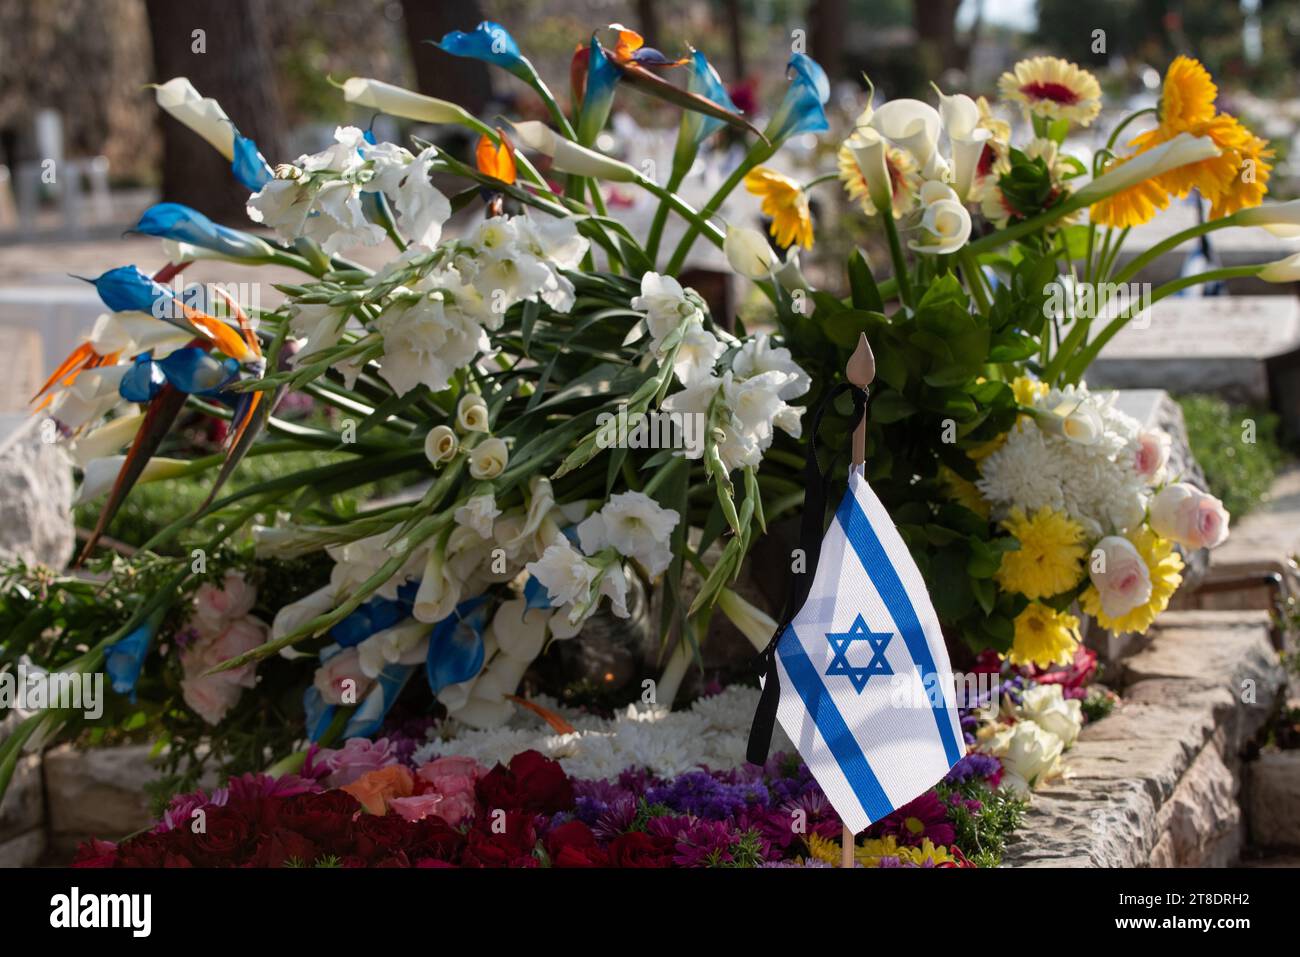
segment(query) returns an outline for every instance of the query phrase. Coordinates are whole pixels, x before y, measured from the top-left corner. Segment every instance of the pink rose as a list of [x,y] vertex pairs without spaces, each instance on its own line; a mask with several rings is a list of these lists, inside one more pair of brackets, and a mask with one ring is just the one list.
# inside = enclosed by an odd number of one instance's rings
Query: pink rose
[[1101,539],[1094,548],[1090,560],[1090,577],[1099,594],[1103,612],[1110,618],[1119,618],[1150,599],[1152,588],[1149,569],[1134,545],[1126,538],[1119,536],[1108,536]]
[[348,739],[342,748],[322,751],[317,759],[331,771],[326,783],[332,787],[339,788],[352,783],[368,773],[398,762],[388,738],[382,738],[375,741],[359,737]]
[[189,622],[201,637],[211,637],[219,634],[233,621],[248,615],[255,603],[257,590],[245,580],[242,574],[236,571],[227,571],[221,586],[205,582],[197,591],[194,598],[195,608]]
[[1150,525],[1157,534],[1192,549],[1218,547],[1228,536],[1230,515],[1217,498],[1186,483],[1174,483],[1163,488],[1153,498],[1150,505]]
[[435,813],[453,826],[473,814],[475,803],[475,783],[488,771],[472,758],[451,756],[438,759],[421,766],[416,772],[417,781],[422,785],[425,792],[439,795],[442,800]]
[[238,682],[228,677],[229,673],[222,673],[205,677],[185,677],[180,684],[185,704],[211,726],[218,724],[238,701],[243,689]]
[[314,684],[326,704],[334,705],[345,704],[352,705],[359,704],[375,683],[362,672],[358,650],[354,646],[340,651],[319,667],[314,675]]
[[1134,458],[1134,470],[1149,484],[1157,481],[1168,461],[1171,445],[1170,436],[1162,430],[1141,432],[1137,438],[1138,445]]
[[[388,808],[409,822],[419,821],[430,815],[443,816],[443,812],[438,808],[447,800],[441,795],[433,792],[401,798],[390,798],[387,804]],[[449,824],[455,823],[448,820]]]

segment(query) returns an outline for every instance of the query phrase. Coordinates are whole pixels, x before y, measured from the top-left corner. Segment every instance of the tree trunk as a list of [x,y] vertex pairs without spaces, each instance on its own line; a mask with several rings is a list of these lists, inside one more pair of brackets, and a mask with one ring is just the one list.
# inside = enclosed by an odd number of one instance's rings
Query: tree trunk
[[472,30],[483,18],[481,4],[476,0],[402,0],[405,28],[419,92],[456,103],[476,115],[482,114],[492,98],[492,87],[488,64],[474,59],[451,56],[426,41],[438,41],[451,30]]
[[961,0],[913,0],[914,25],[917,36],[921,70],[924,75],[939,81],[945,69],[965,69],[965,58],[957,42],[956,29],[956,14]]
[[[146,0],[156,83],[186,75],[202,95],[216,99],[243,135],[253,140],[272,165],[294,159],[285,155],[286,141],[283,115],[278,97],[265,16],[265,0],[226,0],[218,6],[204,0]],[[247,190],[234,179],[229,162],[200,137],[169,117],[162,116],[163,150],[162,189],[163,199],[191,206],[220,221],[246,225]]]
[[811,32],[809,53],[822,66],[831,81],[844,78],[844,44],[848,26],[848,0],[814,0],[809,9],[809,21]]
[[656,0],[637,0],[636,6],[639,31],[643,37],[647,46],[658,48],[663,39],[660,35],[658,14],[656,8]]
[[732,69],[731,82],[738,83],[745,79],[745,70],[746,66],[744,54],[743,31],[741,16],[741,10],[739,0],[725,0],[725,6],[728,29],[728,37],[731,55],[731,65]]

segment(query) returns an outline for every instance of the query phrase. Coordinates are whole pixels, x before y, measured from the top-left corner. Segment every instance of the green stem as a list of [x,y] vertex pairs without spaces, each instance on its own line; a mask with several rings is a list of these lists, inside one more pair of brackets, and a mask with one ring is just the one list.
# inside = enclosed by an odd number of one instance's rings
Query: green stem
[[1210,232],[1236,224],[1233,216],[1229,216],[1196,225],[1173,235],[1152,246],[1144,252],[1135,257],[1115,278],[1115,283],[1125,283],[1135,276],[1147,265],[1160,256],[1175,249],[1183,243]]
[[[911,286],[906,263],[898,234],[897,226],[892,215],[887,211],[880,217],[884,220],[886,233],[888,238],[891,258],[893,262],[895,277],[898,283],[900,301],[906,307],[911,308],[914,303]],[[975,258],[972,252],[971,259]]]
[[988,315],[991,310],[991,306],[984,283],[985,279],[978,262],[963,249],[959,256],[962,269],[966,276],[967,285],[982,315]]
[[[767,143],[759,142],[754,144],[744,159],[709,200],[700,212],[701,218],[705,220],[711,219],[734,189],[751,169],[765,161],[775,152],[774,147]],[[673,253],[666,270],[667,274],[674,275],[680,271],[700,230],[689,226],[687,231]]]
[[[667,203],[662,201],[657,209],[647,238],[645,250],[652,265],[656,263],[664,229],[667,222],[669,207]],[[685,177],[686,170],[678,170],[675,165],[665,189],[669,192],[675,193]]]

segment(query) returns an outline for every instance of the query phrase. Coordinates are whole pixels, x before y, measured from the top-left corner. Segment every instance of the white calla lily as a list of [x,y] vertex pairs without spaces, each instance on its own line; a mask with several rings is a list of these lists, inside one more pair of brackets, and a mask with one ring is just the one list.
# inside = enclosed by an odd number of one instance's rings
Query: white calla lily
[[892,209],[892,198],[893,188],[888,169],[886,155],[887,143],[883,136],[873,128],[867,127],[856,131],[846,142],[866,183],[869,197],[877,211],[887,211]]
[[1274,283],[1287,283],[1300,281],[1300,252],[1268,264],[1256,275],[1259,279]]
[[513,125],[517,139],[526,146],[551,158],[553,167],[556,171],[614,181],[629,182],[635,181],[639,175],[636,170],[626,164],[575,143],[561,136],[544,123],[537,121],[525,121]]
[[912,153],[925,178],[940,178],[948,167],[937,150],[942,124],[939,112],[923,101],[911,99],[898,99],[887,102],[873,113],[869,125],[886,139]]
[[[117,478],[126,459],[125,455],[112,455],[91,460],[85,467],[83,481],[73,504],[78,505],[91,501],[108,492]],[[136,482],[137,485],[183,475],[189,463],[176,459],[155,457],[149,460]]]
[[1231,217],[1237,226],[1258,226],[1282,238],[1293,238],[1300,237],[1300,199],[1279,203],[1271,203],[1240,210]]
[[745,277],[756,281],[767,279],[779,264],[776,255],[764,235],[753,228],[728,226],[724,241],[724,252],[729,263],[736,272]]
[[472,118],[463,108],[453,103],[424,95],[372,78],[352,77],[343,83],[344,98],[349,102],[389,114],[426,123],[468,125]]
[[940,198],[926,206],[919,229],[923,232],[923,239],[910,241],[909,245],[914,251],[932,254],[949,254],[960,250],[969,240],[972,227],[970,213],[957,198]]
[[1184,132],[1165,143],[1119,164],[1075,193],[1075,201],[1082,205],[1090,205],[1133,186],[1182,166],[1219,156],[1220,149],[1208,137],[1197,137]]
[[156,87],[156,101],[159,107],[208,142],[228,160],[233,160],[235,127],[216,99],[202,97],[186,77],[176,77]]

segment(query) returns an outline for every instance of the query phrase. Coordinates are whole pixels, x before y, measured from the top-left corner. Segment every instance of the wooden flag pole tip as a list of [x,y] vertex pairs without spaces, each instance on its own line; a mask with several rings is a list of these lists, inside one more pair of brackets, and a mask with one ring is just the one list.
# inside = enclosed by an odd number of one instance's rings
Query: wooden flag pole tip
[[[846,365],[846,378],[848,382],[860,389],[866,389],[874,379],[876,368],[875,359],[865,333],[860,333],[858,344]],[[852,465],[861,467],[865,462],[866,432],[866,421],[864,416],[855,429],[852,438]]]

